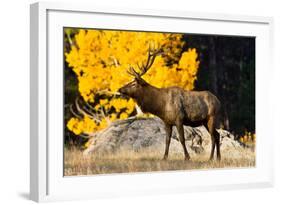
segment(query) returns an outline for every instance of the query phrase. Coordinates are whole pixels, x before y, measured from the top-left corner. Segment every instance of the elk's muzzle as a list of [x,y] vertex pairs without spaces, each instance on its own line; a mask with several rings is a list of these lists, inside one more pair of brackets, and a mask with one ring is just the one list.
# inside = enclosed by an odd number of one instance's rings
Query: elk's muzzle
[[122,95],[127,95],[126,88],[122,87],[120,89],[119,88],[117,92],[121,94]]

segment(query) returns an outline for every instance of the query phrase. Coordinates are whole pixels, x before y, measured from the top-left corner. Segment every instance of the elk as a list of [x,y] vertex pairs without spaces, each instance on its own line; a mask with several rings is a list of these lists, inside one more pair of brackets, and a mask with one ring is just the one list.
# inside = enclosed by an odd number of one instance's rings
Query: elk
[[166,137],[166,142],[163,160],[167,160],[172,132],[172,127],[176,126],[179,136],[179,140],[183,148],[185,159],[189,161],[190,157],[185,144],[184,129],[184,125],[194,127],[201,126],[201,125],[205,126],[211,136],[211,147],[210,160],[213,160],[215,147],[217,154],[217,160],[221,160],[220,147],[220,136],[216,129],[219,125],[220,106],[220,102],[217,97],[208,91],[188,91],[178,87],[157,88],[146,82],[142,77],[149,69],[153,64],[154,61],[157,56],[163,53],[162,49],[151,48],[149,45],[147,60],[144,64],[138,65],[139,71],[136,71],[134,67],[130,66],[127,72],[134,77],[133,81],[120,88],[118,92],[122,95],[128,96],[134,99],[144,113],[145,112],[150,113],[159,117],[165,123]]

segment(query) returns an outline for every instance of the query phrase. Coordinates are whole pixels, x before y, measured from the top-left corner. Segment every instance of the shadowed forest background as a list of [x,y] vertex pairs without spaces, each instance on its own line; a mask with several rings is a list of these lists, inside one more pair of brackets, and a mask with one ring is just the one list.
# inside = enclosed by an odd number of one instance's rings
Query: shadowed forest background
[[[216,95],[221,102],[222,106],[223,119],[224,129],[229,130],[238,139],[244,136],[245,133],[255,133],[255,37],[224,36],[189,34],[182,34],[181,39],[181,48],[180,54],[191,49],[196,49],[196,59],[199,64],[193,84],[193,90],[208,90]],[[76,145],[81,146],[86,143],[87,139],[78,136],[67,128],[67,124],[74,114],[72,105],[75,105],[75,101],[80,95],[78,87],[78,78],[69,63],[65,60],[64,68],[65,96],[64,94],[65,140],[64,138],[65,145]],[[76,42],[80,29],[64,28],[64,53],[69,53],[74,46],[78,50],[80,49]],[[179,59],[174,59],[170,58],[170,64]],[[134,43],[130,46],[134,47]],[[102,98],[104,96],[98,95]]]
[[225,128],[235,134],[240,135],[246,132],[255,132],[255,38],[239,37],[213,36],[185,35],[185,39],[190,47],[196,47],[198,50],[200,62],[200,68],[197,75],[198,79],[195,83],[195,90],[208,90],[214,93],[221,101],[223,109],[223,116]]

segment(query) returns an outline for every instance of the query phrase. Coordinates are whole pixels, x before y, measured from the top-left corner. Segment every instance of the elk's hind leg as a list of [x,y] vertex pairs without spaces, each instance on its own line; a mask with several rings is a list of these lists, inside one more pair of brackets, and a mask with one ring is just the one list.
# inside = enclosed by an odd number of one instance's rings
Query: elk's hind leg
[[165,124],[166,136],[166,140],[165,151],[164,155],[163,160],[166,160],[168,157],[169,149],[171,138],[172,130],[172,126],[167,124]]
[[216,145],[215,142],[216,142],[215,139],[215,135],[214,130],[215,132],[214,124],[215,126],[214,121],[214,117],[213,117],[209,118],[209,119],[207,123],[207,128],[209,132],[209,133],[211,136],[211,151],[209,160],[213,160],[215,145]]
[[189,154],[186,148],[185,142],[184,131],[183,123],[179,123],[179,121],[176,125],[178,131],[179,137],[179,139],[182,145],[185,157],[185,160],[189,160],[190,158]]
[[216,144],[217,158],[217,160],[221,160],[220,145],[220,135],[215,129],[214,137],[215,135]]

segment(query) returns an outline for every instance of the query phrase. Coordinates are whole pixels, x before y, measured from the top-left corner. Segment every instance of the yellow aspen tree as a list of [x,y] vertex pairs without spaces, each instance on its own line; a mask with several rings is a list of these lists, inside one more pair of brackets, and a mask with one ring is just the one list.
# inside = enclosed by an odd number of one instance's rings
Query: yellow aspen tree
[[67,124],[68,129],[77,135],[84,133],[91,133],[104,128],[111,122],[118,119],[125,119],[132,115],[135,110],[135,102],[131,99],[127,100],[116,95],[116,91],[127,83],[133,80],[131,76],[127,72],[128,66],[134,66],[135,68],[146,60],[148,47],[152,45],[163,48],[163,54],[155,59],[154,63],[150,69],[143,77],[148,83],[159,88],[173,86],[177,86],[187,90],[193,90],[199,63],[196,49],[193,48],[183,51],[184,42],[182,39],[183,35],[179,34],[148,32],[143,32],[79,29],[74,38],[75,43],[73,43],[69,52],[65,53],[65,59],[69,66],[76,74],[78,81],[78,89],[81,96],[86,103],[90,104],[93,112],[98,114],[97,120],[90,118],[86,115],[81,118],[74,117],[69,120]]

